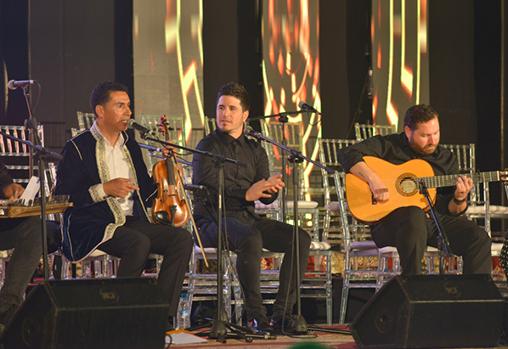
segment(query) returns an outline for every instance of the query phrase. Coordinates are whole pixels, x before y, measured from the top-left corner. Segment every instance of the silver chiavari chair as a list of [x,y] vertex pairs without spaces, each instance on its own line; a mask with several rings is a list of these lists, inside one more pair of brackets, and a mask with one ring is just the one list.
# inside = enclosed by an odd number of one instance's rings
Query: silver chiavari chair
[[95,115],[96,114],[87,112],[77,111],[76,114],[77,114],[78,128],[80,130],[85,130],[90,128],[93,124],[95,120]]
[[[508,207],[506,206],[492,204],[490,197],[490,188],[494,183],[486,179],[476,182],[468,198],[468,207],[465,214],[470,219],[472,219],[483,225],[489,236],[493,237],[492,224],[492,219],[508,219]],[[456,156],[460,174],[473,175],[477,173],[476,162],[476,150],[474,142],[466,144],[441,144],[442,147],[451,151]],[[491,251],[493,258],[499,258],[503,242],[493,241],[491,247]],[[494,275],[497,272],[493,271]]]
[[396,125],[381,125],[375,124],[377,125],[365,124],[355,123],[355,138],[359,141],[378,135],[386,135],[396,133],[397,131]]
[[340,244],[344,257],[343,283],[341,299],[339,322],[345,324],[349,292],[350,288],[380,288],[387,279],[400,272],[398,255],[394,247],[378,248],[371,239],[368,226],[359,222],[349,213],[345,196],[345,175],[339,158],[340,150],[357,142],[355,140],[343,139],[320,139],[320,162],[336,171],[332,174],[322,171],[323,183],[325,190],[325,205],[326,213],[323,232],[329,240]]

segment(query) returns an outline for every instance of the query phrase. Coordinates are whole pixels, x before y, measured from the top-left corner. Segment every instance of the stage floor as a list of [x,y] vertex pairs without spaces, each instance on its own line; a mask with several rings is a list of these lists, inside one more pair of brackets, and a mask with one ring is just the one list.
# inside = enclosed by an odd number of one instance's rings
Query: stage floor
[[[185,349],[206,349],[217,348],[240,349],[259,348],[282,349],[291,348],[295,346],[299,349],[308,348],[319,349],[317,348],[341,349],[359,349],[351,335],[322,332],[314,330],[315,338],[296,338],[285,336],[279,336],[275,339],[269,340],[264,340],[256,339],[252,342],[248,343],[242,340],[233,339],[229,339],[224,343],[220,343],[213,339],[207,339],[205,343],[193,344],[172,344],[170,348]],[[344,329],[344,326],[322,326],[323,328]],[[208,331],[210,329],[202,329],[191,332],[195,334]],[[508,349],[508,345],[495,347],[500,348]],[[455,348],[458,349],[470,349],[468,348]]]
[[[300,343],[303,345],[303,343],[308,343],[309,345],[299,346],[299,348],[311,347],[312,348],[316,348],[320,347],[312,344],[321,344],[324,348],[343,349],[356,349],[357,347],[351,335],[328,333],[314,331],[316,338],[296,338],[285,336],[277,336],[277,338],[268,340],[262,339],[255,339],[250,343],[236,339],[229,339],[224,343],[217,342],[215,339],[208,339],[206,343],[192,344],[175,344],[171,345],[171,348],[191,349],[200,349],[223,348],[235,349],[246,348],[277,348],[275,349],[289,348]],[[206,331],[209,329],[201,329],[201,330],[191,332],[195,334]],[[339,327],[333,326],[330,328],[337,328]]]

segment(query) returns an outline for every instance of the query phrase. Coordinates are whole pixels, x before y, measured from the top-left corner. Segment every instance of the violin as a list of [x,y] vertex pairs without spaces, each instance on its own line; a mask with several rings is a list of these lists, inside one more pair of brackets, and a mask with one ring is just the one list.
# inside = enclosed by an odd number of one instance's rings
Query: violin
[[[191,215],[189,207],[187,203],[182,180],[182,175],[183,171],[176,161],[175,155],[173,150],[169,148],[169,153],[165,160],[161,160],[154,164],[152,174],[154,180],[157,186],[157,194],[153,206],[153,220],[158,223],[171,225],[175,227],[181,227],[187,223]],[[169,141],[169,129],[167,123],[166,116],[162,115],[160,121],[160,126],[161,130],[164,134],[165,141]]]

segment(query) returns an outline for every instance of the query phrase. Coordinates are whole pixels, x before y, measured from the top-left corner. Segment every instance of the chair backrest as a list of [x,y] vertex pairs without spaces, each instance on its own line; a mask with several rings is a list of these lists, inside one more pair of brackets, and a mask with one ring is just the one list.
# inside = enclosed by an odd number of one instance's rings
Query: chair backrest
[[[185,122],[183,116],[167,116],[166,120],[168,128],[168,137],[171,142],[180,145],[185,146],[186,142],[186,137]],[[159,131],[160,119],[160,115],[141,115],[139,119],[139,124],[148,128],[152,132],[153,136],[158,137],[160,133]]]
[[336,210],[338,210],[338,219],[336,223],[337,226],[335,230],[330,225],[328,235],[328,241],[333,241],[334,237],[333,233],[338,230],[341,244],[344,250],[347,254],[353,243],[362,241],[371,240],[370,227],[363,223],[356,220],[349,212],[345,192],[345,173],[343,172],[335,171],[334,176],[334,186],[337,199],[336,204],[337,202]]
[[[264,122],[262,125],[263,134],[281,144],[285,142],[286,146],[301,152],[304,152],[303,136],[304,128],[302,122],[292,123],[285,124],[284,131],[283,133],[282,124],[277,122]],[[262,144],[266,151],[268,156],[271,173],[282,173],[282,152],[278,147],[263,141]],[[303,168],[302,164],[298,164],[299,192],[299,199],[303,199],[303,194],[308,192],[309,187],[304,177]],[[286,173],[291,174],[292,165],[286,162]],[[292,186],[286,183],[288,190],[288,195],[292,195]]]
[[[469,144],[441,144],[442,147],[449,150],[456,156],[458,163],[459,173],[464,174],[473,175],[476,171],[475,144],[471,143]],[[482,187],[481,183],[476,183],[472,190],[470,194],[470,204],[479,204],[483,202]]]
[[[0,134],[0,161],[2,161],[8,170],[14,181],[18,183],[28,183],[29,179],[29,162],[30,150],[28,146],[10,139]],[[23,126],[7,125],[0,125],[0,129],[7,134],[20,139],[30,141],[29,130]],[[44,145],[44,134],[43,125],[39,125],[37,132],[41,141],[42,145]],[[34,162],[34,170],[38,172],[38,168],[36,162]]]
[[207,135],[213,132],[216,128],[216,119],[213,117],[205,116],[204,120],[205,134],[206,135]]
[[70,130],[71,134],[71,138],[74,138],[75,137],[86,130],[86,129],[71,128]]
[[[469,197],[469,209],[467,212],[475,211],[474,206],[485,206],[485,209],[472,214],[467,213],[468,218],[478,218],[483,219],[483,225],[490,237],[491,233],[491,229],[490,194],[489,182],[482,183],[480,182],[476,182],[471,191]],[[459,169],[459,173],[468,174],[473,174],[477,172],[476,166],[475,147],[474,142],[469,144],[440,144],[446,149],[450,150],[457,158]]]
[[78,129],[85,130],[85,129],[89,129],[93,124],[95,120],[95,114],[93,113],[89,113],[85,112],[77,111]]
[[[168,128],[168,136],[169,142],[179,145],[184,146],[186,145],[186,141],[185,122],[183,117],[179,116],[167,116],[166,120]],[[139,124],[149,129],[152,137],[164,140],[160,132],[160,115],[141,115],[138,120]],[[160,159],[161,154],[158,152],[151,152],[147,150],[145,153],[145,157],[150,174],[154,164]],[[146,141],[144,143],[160,149],[161,145],[154,142]],[[175,149],[176,154],[182,155],[182,151],[178,149]]]
[[[321,170],[324,193],[324,206],[326,210],[323,222],[323,238],[330,242],[343,242],[344,239],[351,240],[350,230],[353,229],[358,232],[361,226],[362,230],[365,226],[361,225],[349,215],[345,198],[344,187],[344,182],[345,174],[339,159],[339,154],[340,150],[358,142],[352,139],[319,139],[319,154],[320,162],[327,167],[335,170],[335,173],[329,173],[323,169]],[[334,220],[330,212],[338,210],[338,220]]]
[[204,127],[200,127],[202,128],[193,128],[192,127],[190,136],[188,139],[187,146],[192,148],[196,148],[196,147],[201,140],[206,136],[206,132]]
[[[340,173],[344,172],[341,164],[339,160],[339,154],[340,150],[358,142],[358,141],[351,139],[319,139],[319,152],[320,162],[327,167],[334,169]],[[325,192],[325,205],[329,204],[335,194],[334,181],[334,174],[330,174],[323,169],[321,170],[323,185]]]
[[355,123],[355,136],[357,140],[362,140],[378,135],[386,135],[396,133],[397,131],[396,125],[375,125]]
[[303,150],[303,139],[304,127],[303,122],[296,122],[286,123],[283,131],[283,127],[282,123],[276,122],[263,122],[262,125],[263,133],[269,137],[280,143],[285,141],[287,146],[294,149],[301,151]]
[[460,173],[471,174],[476,172],[475,144],[472,143],[468,144],[441,144],[442,147],[449,150],[457,157],[459,169]]
[[[302,122],[294,123],[289,123],[285,124],[283,132],[282,124],[277,122],[266,122],[262,124],[262,128],[263,134],[281,144],[285,143],[287,147],[303,152],[304,151],[303,136],[304,128]],[[271,160],[273,170],[280,173],[282,170],[282,163],[281,150],[276,146],[263,142],[266,150],[270,149],[268,154],[273,156]]]

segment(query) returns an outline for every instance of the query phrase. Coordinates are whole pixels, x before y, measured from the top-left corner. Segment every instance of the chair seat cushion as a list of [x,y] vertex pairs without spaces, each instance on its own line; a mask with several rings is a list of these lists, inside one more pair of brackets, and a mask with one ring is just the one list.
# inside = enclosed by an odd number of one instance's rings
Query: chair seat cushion
[[[218,250],[214,247],[207,247],[203,249],[206,255],[206,253],[215,254],[217,251]],[[201,253],[201,249],[198,245],[194,245],[194,252],[197,253]]]
[[352,249],[358,249],[356,250],[365,249],[377,249],[377,247],[373,240],[366,240],[364,241],[352,241],[350,245]]
[[493,257],[497,257],[501,255],[501,251],[503,246],[503,243],[497,242],[493,242],[491,245],[491,253]]
[[[473,215],[484,215],[486,210],[484,205],[476,205],[472,206],[469,206],[466,212],[466,214]],[[500,214],[508,215],[508,206],[494,205],[490,205],[489,207],[490,213],[491,215]]]
[[[297,202],[298,208],[303,209],[313,209],[318,207],[318,202],[314,201],[308,201],[300,200]],[[256,201],[255,204],[255,208],[258,209],[279,209],[280,205],[279,201],[274,201],[273,203],[266,205],[260,202],[261,201]],[[287,201],[286,207],[289,209],[293,209],[293,201]]]
[[91,257],[100,257],[106,255],[106,252],[103,251],[98,249],[96,249],[88,256]]
[[332,247],[331,246],[328,242],[315,241],[312,241],[310,246],[310,250],[328,250]]
[[339,211],[339,202],[337,201],[332,201],[328,203],[325,208],[330,211],[334,211],[335,212]]

